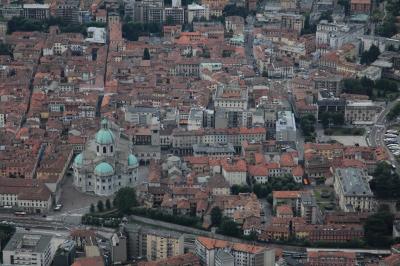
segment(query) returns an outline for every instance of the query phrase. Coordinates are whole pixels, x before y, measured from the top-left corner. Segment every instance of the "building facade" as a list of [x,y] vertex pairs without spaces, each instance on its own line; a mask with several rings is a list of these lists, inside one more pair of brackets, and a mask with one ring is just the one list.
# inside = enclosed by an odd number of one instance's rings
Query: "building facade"
[[108,196],[112,195],[121,188],[127,186],[132,187],[136,185],[138,173],[138,162],[136,158],[132,153],[131,144],[128,137],[120,133],[109,128],[109,122],[104,118],[101,123],[101,129],[96,133],[95,138],[90,140],[86,143],[84,151],[76,156],[73,164],[74,174],[74,185],[84,192],[92,192],[97,195],[104,196]]

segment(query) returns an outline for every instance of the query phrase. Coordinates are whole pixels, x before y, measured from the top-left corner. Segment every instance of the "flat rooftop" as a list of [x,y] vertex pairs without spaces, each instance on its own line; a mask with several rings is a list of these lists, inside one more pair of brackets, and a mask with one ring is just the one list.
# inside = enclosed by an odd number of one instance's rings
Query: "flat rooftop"
[[41,253],[45,252],[50,243],[52,239],[52,236],[48,235],[35,234],[19,233],[15,233],[4,248],[5,251],[13,251],[24,252]]

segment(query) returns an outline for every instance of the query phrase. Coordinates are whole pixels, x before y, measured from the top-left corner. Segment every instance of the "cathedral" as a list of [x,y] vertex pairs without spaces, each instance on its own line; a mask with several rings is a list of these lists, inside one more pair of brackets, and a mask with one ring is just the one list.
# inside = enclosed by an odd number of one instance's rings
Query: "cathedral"
[[95,134],[94,139],[90,139],[85,145],[83,152],[77,155],[73,163],[74,177],[73,185],[83,192],[92,192],[97,195],[102,196],[110,196],[123,187],[132,187],[136,186],[138,179],[138,163],[137,159],[132,153],[132,147],[131,142],[128,137],[118,131],[111,128],[107,119],[101,120],[101,129]]

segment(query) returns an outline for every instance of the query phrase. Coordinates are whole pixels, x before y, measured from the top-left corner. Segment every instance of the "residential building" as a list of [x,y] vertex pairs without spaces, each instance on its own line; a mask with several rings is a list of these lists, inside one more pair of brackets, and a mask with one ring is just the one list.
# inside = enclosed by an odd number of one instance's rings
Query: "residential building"
[[193,147],[193,155],[197,157],[202,156],[206,156],[210,158],[229,157],[230,157],[234,156],[235,152],[236,152],[234,147],[231,143],[221,144],[217,144],[219,143],[215,144],[194,144]]
[[295,142],[296,140],[296,127],[294,114],[290,111],[279,111],[278,113],[277,111],[276,130],[276,140],[280,142]]
[[22,11],[22,15],[24,18],[38,20],[45,20],[49,18],[50,16],[50,5],[48,4],[24,4],[23,7]]
[[231,186],[234,185],[245,185],[246,183],[247,171],[247,165],[245,161],[240,159],[236,159],[228,158],[221,163],[222,169],[222,174],[224,178],[228,181]]
[[207,20],[209,19],[209,7],[206,5],[202,6],[195,3],[191,3],[193,4],[189,4],[187,8],[187,19],[188,23],[192,23],[194,19],[199,19],[203,18]]
[[35,234],[25,233],[15,233],[11,238],[3,250],[3,261],[2,265],[6,266],[17,265],[27,265],[46,266],[50,266],[55,255],[55,251],[52,246],[52,236],[48,235]]
[[375,203],[374,196],[369,186],[369,181],[368,176],[363,169],[350,167],[346,168],[335,168],[334,185],[335,192],[339,199],[339,205],[342,210],[346,212],[351,212],[355,211],[364,212],[372,212],[375,208]]
[[[254,266],[258,265],[271,266],[275,265],[275,249],[269,249],[263,246],[259,246],[235,243],[204,237],[197,237],[195,243],[197,256],[199,256],[201,264],[209,266],[222,265],[231,265],[232,257],[234,258],[234,265],[239,266]],[[223,251],[229,254],[229,255],[224,254],[218,251]],[[229,264],[220,264],[224,262]]]
[[165,232],[167,231],[162,231],[156,230],[158,231],[148,231],[144,234],[146,234],[146,241],[147,249],[146,255],[147,259],[151,261],[164,259],[175,256],[182,255],[184,252],[183,246],[184,242],[184,238],[182,234],[171,231]]
[[350,5],[350,9],[353,14],[365,14],[369,15],[371,11],[371,0],[351,0]]
[[185,21],[184,10],[182,7],[166,7],[164,10],[164,20],[172,22],[175,25],[183,25]]

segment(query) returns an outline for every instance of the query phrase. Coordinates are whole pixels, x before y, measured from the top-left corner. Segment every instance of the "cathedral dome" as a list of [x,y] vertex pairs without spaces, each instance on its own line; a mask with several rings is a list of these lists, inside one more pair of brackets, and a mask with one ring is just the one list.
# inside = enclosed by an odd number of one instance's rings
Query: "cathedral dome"
[[82,153],[81,153],[77,155],[74,160],[74,165],[77,166],[81,166],[83,163],[83,158]]
[[101,176],[110,176],[114,174],[114,170],[113,168],[110,164],[106,162],[102,162],[95,167],[94,172],[96,175]]
[[138,167],[138,161],[136,157],[137,156],[135,156],[132,154],[131,153],[128,157],[128,166],[131,167]]
[[103,119],[101,122],[101,127],[102,127],[96,134],[95,139],[96,143],[100,144],[101,145],[109,145],[114,143],[114,135],[110,129],[108,127],[108,123],[107,119]]

